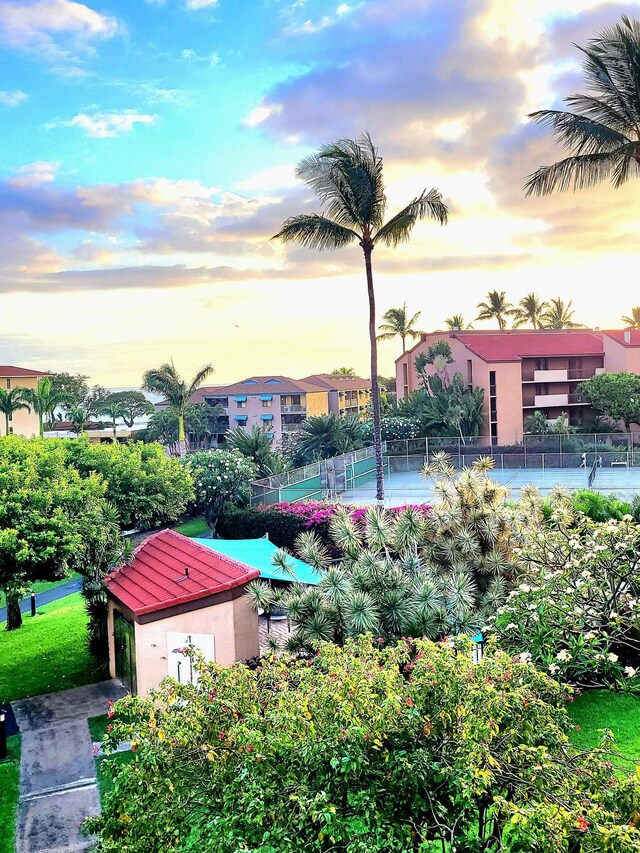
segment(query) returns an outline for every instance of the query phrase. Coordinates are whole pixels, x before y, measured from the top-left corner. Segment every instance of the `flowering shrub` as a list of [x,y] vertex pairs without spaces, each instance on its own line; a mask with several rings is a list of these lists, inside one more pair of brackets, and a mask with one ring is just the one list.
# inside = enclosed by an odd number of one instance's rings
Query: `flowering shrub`
[[445,850],[563,853],[570,851],[640,851],[640,832],[636,826],[640,795],[638,779],[617,776],[610,760],[611,746],[588,753],[572,748],[567,735],[571,727],[564,706],[571,692],[530,665],[512,661],[508,655],[489,649],[480,665],[472,664],[468,639],[438,644],[426,640],[406,641],[384,648],[367,636],[339,646],[324,645],[313,658],[270,657],[253,670],[239,664],[226,668],[193,660],[201,676],[197,687],[166,680],[150,700],[130,696],[118,702],[104,746],[112,751],[119,741],[131,741],[137,758],[111,767],[115,786],[103,796],[102,813],[88,822],[102,853],[144,851],[295,853],[422,853]]
[[205,519],[213,532],[215,532],[217,522],[225,502],[246,503],[250,500],[250,482],[256,477],[256,465],[238,451],[211,450],[193,453],[186,457],[183,463],[192,473],[196,498],[194,507],[204,513]]
[[[269,507],[269,511],[275,511],[294,515],[304,520],[304,527],[308,529],[327,524],[333,519],[338,511],[346,511],[353,522],[362,525],[368,507],[360,507],[325,501],[306,500],[302,502],[282,502]],[[407,505],[426,516],[431,507],[426,504]],[[387,511],[390,516],[395,516],[408,506],[389,508]]]
[[563,529],[539,531],[529,537],[519,556],[523,571],[520,582],[486,628],[487,634],[496,636],[501,647],[537,664],[558,679],[581,685],[602,685],[640,690],[640,527],[627,516],[622,520],[596,524],[584,519],[568,531]]

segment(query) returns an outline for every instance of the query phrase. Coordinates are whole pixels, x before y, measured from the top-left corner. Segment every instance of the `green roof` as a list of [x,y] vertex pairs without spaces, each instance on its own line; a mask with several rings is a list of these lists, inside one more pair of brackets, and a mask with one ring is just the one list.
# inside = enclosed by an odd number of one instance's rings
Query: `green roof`
[[292,569],[293,575],[283,571],[280,567],[273,564],[272,557],[279,549],[266,538],[262,537],[257,539],[247,539],[231,540],[195,538],[195,542],[238,561],[248,566],[260,570],[261,578],[282,581],[297,581],[304,584],[316,585],[319,580],[319,575],[311,566],[292,556],[288,555],[288,562]]

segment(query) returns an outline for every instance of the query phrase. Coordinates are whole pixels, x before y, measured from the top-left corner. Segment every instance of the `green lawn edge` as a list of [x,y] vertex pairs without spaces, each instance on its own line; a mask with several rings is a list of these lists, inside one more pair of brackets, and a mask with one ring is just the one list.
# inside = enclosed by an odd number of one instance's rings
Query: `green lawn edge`
[[0,853],[15,853],[15,842],[17,811],[19,796],[19,780],[20,750],[21,740],[20,735],[14,735],[7,738],[8,760],[0,762]]
[[210,536],[210,529],[209,527],[203,518],[192,518],[174,527],[174,529],[181,534],[190,538],[205,538]]

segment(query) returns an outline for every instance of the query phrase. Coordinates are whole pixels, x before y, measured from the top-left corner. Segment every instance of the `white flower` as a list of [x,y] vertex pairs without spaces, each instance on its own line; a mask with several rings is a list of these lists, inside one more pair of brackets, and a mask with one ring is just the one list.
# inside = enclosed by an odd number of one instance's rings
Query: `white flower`
[[619,617],[619,614],[616,612],[614,611],[610,613],[610,617],[611,619],[615,619]]
[[589,641],[595,638],[596,634],[595,632],[591,631],[589,631],[584,635],[584,639],[588,641]]
[[518,588],[521,592],[527,593],[531,591],[531,587],[529,585],[525,584],[521,584]]
[[553,675],[554,674],[559,670],[559,666],[555,664],[551,663],[548,668],[549,672]]
[[556,654],[556,659],[563,662],[571,660],[571,656],[567,649],[565,649]]
[[609,653],[607,656],[608,661],[615,663],[619,660],[617,655],[613,653]]
[[511,630],[515,629],[517,627],[516,623],[515,623],[512,622],[507,625],[506,626],[504,630],[508,631]]
[[531,662],[532,658],[532,655],[528,652],[524,652],[519,655],[519,657],[520,663],[525,664]]
[[637,673],[637,669],[636,669],[632,667],[628,666],[623,669],[625,673],[628,677],[633,678]]

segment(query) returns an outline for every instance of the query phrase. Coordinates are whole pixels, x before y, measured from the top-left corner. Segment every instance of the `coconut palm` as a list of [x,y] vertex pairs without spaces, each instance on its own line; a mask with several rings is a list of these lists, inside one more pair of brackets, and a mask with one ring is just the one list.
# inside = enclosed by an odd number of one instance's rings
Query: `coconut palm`
[[513,326],[516,328],[529,324],[533,326],[533,330],[541,328],[543,316],[549,307],[547,303],[541,300],[535,293],[531,292],[522,299],[512,313],[514,320]]
[[338,376],[355,377],[356,375],[355,369],[350,367],[341,367],[333,369],[330,375],[334,376]]
[[415,324],[422,313],[417,311],[412,317],[408,317],[406,302],[401,308],[389,308],[383,316],[384,323],[380,324],[379,329],[381,333],[376,338],[377,341],[391,340],[399,336],[402,341],[402,349],[403,355],[406,351],[406,338],[409,337],[413,339],[418,338],[424,333],[414,328]]
[[450,317],[446,318],[445,323],[449,331],[461,331],[473,329],[472,323],[466,323],[466,322],[462,314],[455,314]]
[[231,450],[235,449],[250,459],[256,464],[258,477],[264,477],[276,474],[282,473],[291,467],[289,460],[285,459],[282,454],[274,450],[272,439],[267,428],[258,427],[254,425],[249,431],[241,426],[225,433],[225,447]]
[[144,390],[154,393],[161,394],[176,412],[178,423],[178,440],[180,448],[185,448],[185,432],[184,421],[185,409],[191,397],[204,381],[214,370],[211,364],[204,365],[196,374],[190,383],[186,383],[178,374],[173,362],[163,364],[158,368],[149,370],[144,373],[142,386]]
[[570,188],[577,190],[592,186],[608,178],[616,188],[640,173],[640,21],[623,16],[619,23],[600,32],[581,51],[583,55],[582,65],[588,94],[575,94],[564,99],[569,110],[543,110],[532,113],[530,117],[537,123],[551,128],[553,134],[571,155],[549,166],[543,166],[527,178],[525,186],[527,195],[545,195]]
[[301,214],[288,218],[274,238],[319,250],[334,250],[356,242],[363,249],[369,308],[369,325],[374,441],[376,460],[377,499],[382,502],[384,494],[383,464],[380,425],[377,350],[375,323],[375,298],[372,268],[372,252],[377,245],[395,246],[407,241],[417,221],[429,215],[442,225],[447,222],[447,209],[438,190],[423,191],[398,213],[384,224],[386,200],[383,176],[383,162],[369,135],[365,134],[355,140],[344,139],[323,146],[318,153],[303,160],[297,168],[297,175],[313,189],[324,208],[323,214]]
[[86,403],[81,403],[67,409],[65,413],[66,418],[71,424],[72,431],[79,435],[83,434],[93,415],[96,414],[96,408]]
[[634,330],[640,329],[640,306],[636,306],[631,309],[631,316],[622,316],[621,319],[627,329]]
[[0,389],[0,412],[5,414],[5,435],[9,435],[10,431],[10,419],[15,412],[21,410],[30,410],[30,404],[26,393],[26,389],[18,387],[10,390]]
[[61,395],[56,388],[50,376],[39,378],[36,389],[24,389],[24,396],[30,407],[38,416],[39,424],[39,435],[43,438],[44,428],[44,418],[47,416],[53,420],[53,414],[56,408],[63,400]]
[[514,310],[513,305],[507,301],[505,291],[499,292],[495,290],[488,293],[485,301],[478,304],[480,311],[476,319],[481,320],[486,320],[497,319],[500,330],[504,330],[506,326],[506,318],[512,314]]
[[121,400],[108,398],[97,407],[97,413],[107,415],[111,423],[112,429],[112,440],[115,444],[117,440],[117,420],[123,418],[125,409]]
[[584,324],[580,324],[573,321],[573,316],[575,312],[572,307],[572,299],[566,303],[559,297],[549,300],[547,309],[541,319],[541,327],[545,329],[553,329],[555,330],[577,328],[584,328]]

